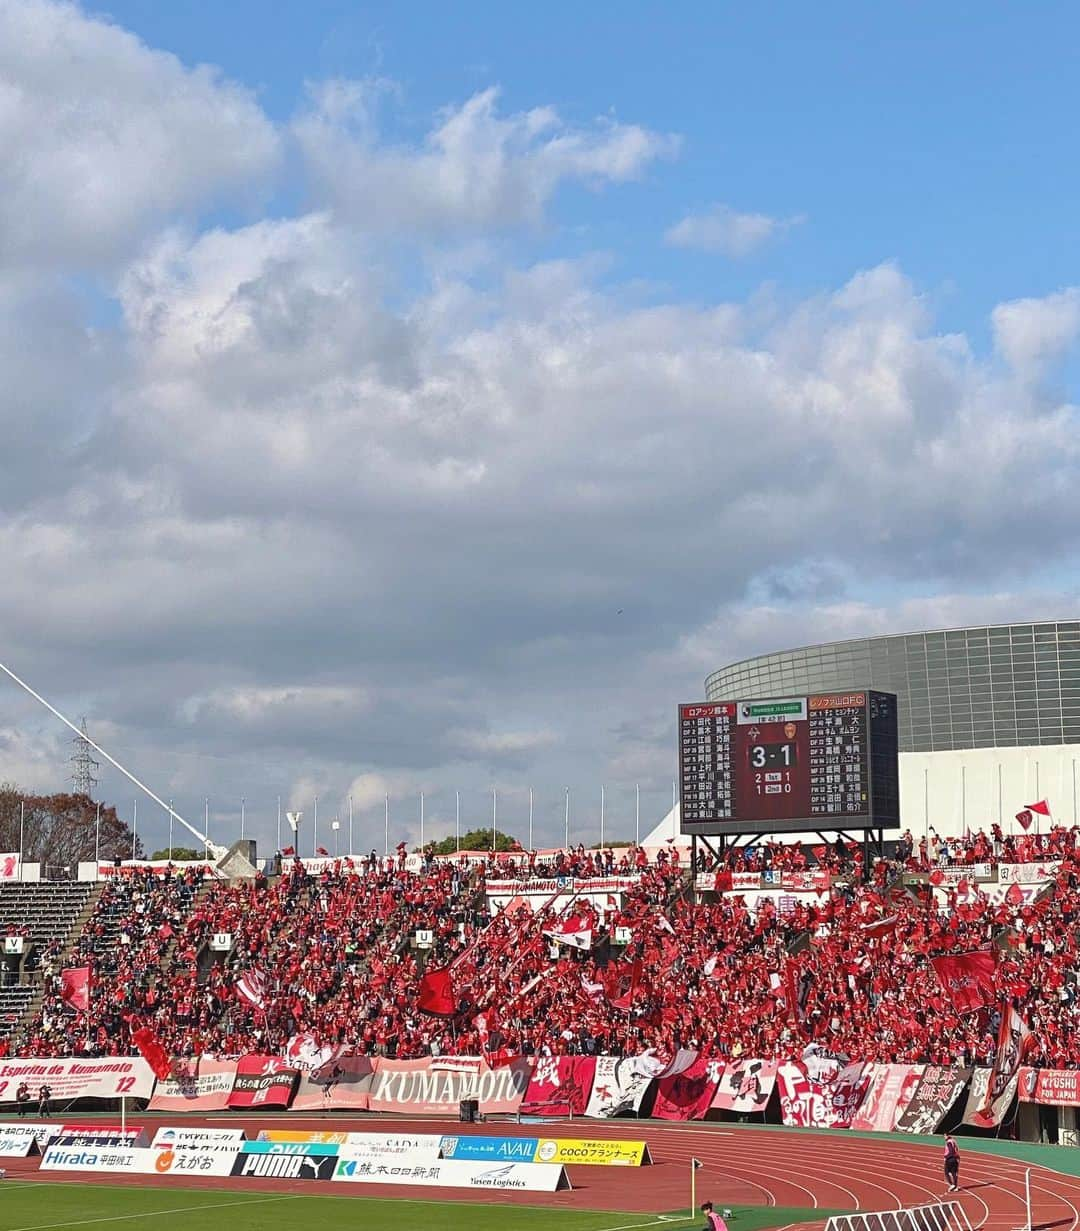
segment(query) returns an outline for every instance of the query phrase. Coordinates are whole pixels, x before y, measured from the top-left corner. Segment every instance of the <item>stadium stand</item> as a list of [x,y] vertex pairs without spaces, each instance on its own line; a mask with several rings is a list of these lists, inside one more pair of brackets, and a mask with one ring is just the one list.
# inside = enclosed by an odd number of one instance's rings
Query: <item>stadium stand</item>
[[[329,861],[315,873],[293,860],[279,876],[228,885],[194,872],[165,876],[136,872],[107,883],[62,965],[92,967],[91,1025],[61,1003],[57,962],[51,962],[40,1012],[12,1039],[20,1055],[114,1054],[128,1049],[130,1018],[151,1025],[170,1055],[278,1053],[298,1034],[396,1060],[442,1054],[596,1055],[687,1048],[727,1061],[749,1056],[794,1059],[812,1042],[833,1054],[876,1063],[986,1064],[993,1055],[1002,996],[1022,1008],[1044,1064],[1080,1068],[1076,922],[1080,909],[1080,871],[1075,830],[1057,827],[1042,836],[977,832],[950,842],[902,836],[895,858],[877,863],[863,884],[860,849],[841,845],[808,849],[762,844],[733,853],[723,867],[704,860],[694,872],[712,877],[708,890],[695,892],[693,875],[673,852],[608,854],[573,851],[521,862],[518,877],[620,872],[633,884],[606,908],[576,904],[573,924],[517,906],[490,919],[484,889],[487,878],[505,874],[494,860],[469,866],[429,859],[419,872],[405,871],[404,858]],[[990,949],[995,954],[994,983],[982,1012],[960,1012],[935,973],[931,957]],[[459,1011],[453,1024],[417,1011],[417,990],[424,969],[451,967]],[[734,877],[804,875],[822,875],[817,891],[758,897],[735,888]],[[1027,885],[997,883],[997,868],[1043,862],[1046,874]],[[244,975],[258,975],[264,991],[252,1001],[236,993]],[[588,942],[553,945],[552,928],[588,936]],[[434,933],[429,952],[413,947],[418,928]],[[630,944],[614,945],[615,928],[630,929]]]

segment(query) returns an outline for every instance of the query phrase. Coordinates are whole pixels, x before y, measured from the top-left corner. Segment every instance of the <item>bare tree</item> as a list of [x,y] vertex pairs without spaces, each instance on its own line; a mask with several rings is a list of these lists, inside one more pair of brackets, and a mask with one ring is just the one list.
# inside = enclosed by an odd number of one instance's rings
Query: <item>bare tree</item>
[[[67,867],[73,877],[80,861],[93,860],[97,852],[102,859],[131,858],[133,853],[131,828],[119,818],[114,807],[101,805],[99,832],[97,816],[98,804],[86,795],[62,794],[43,796],[24,794],[14,784],[4,783],[0,785],[0,851],[18,851],[20,838],[20,805],[24,811],[21,825],[23,858],[28,862],[39,862],[53,870]],[[142,843],[136,838],[133,851],[137,858],[143,855]]]

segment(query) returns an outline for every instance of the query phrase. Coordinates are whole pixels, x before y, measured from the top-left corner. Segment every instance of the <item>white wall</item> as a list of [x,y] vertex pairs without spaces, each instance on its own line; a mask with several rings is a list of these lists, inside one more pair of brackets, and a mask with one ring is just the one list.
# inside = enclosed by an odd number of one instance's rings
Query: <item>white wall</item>
[[[1050,805],[1055,823],[1078,824],[1077,802],[1080,783],[1080,744],[1000,748],[930,753],[903,753],[900,757],[900,806],[902,827],[909,827],[917,839],[929,826],[941,835],[960,835],[966,826],[974,831],[1000,822],[1007,833],[1020,831],[1013,817],[1027,804],[1045,798]],[[1045,828],[1046,820],[1037,818]]]

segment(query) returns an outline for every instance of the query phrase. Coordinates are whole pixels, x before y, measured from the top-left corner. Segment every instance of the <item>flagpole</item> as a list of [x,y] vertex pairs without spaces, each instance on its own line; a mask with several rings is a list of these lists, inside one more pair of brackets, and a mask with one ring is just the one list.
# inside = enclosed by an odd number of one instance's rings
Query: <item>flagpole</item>
[[134,863],[136,856],[137,830],[137,798],[133,803],[132,845],[131,859]]
[[565,787],[565,836],[564,845],[565,849],[569,849],[570,806],[570,787]]
[[420,790],[419,797],[420,819],[420,843],[421,853],[422,855],[425,847],[425,803],[424,792]]
[[533,848],[533,789],[530,785],[529,790],[529,825],[528,848],[531,852]]
[[281,797],[279,793],[277,797],[277,845],[276,849],[280,852],[282,846],[281,839]]
[[317,856],[317,846],[318,796],[314,795],[314,802],[313,831],[313,857]]
[[389,798],[388,793],[384,795],[384,857],[388,856],[389,846]]
[[[101,805],[99,801],[96,806],[95,841],[95,863],[98,863],[100,859],[100,835]],[[95,881],[97,878],[97,871],[95,871]]]
[[173,851],[173,825],[172,802],[170,799],[169,804],[169,855],[168,857],[170,862],[172,861]]
[[21,882],[24,877],[23,867],[24,859],[24,834],[25,812],[25,801],[20,798],[20,818],[19,841],[19,878]]
[[497,788],[493,787],[492,835],[492,852],[496,851],[497,817]]
[[240,840],[244,842],[245,836],[246,810],[246,802],[245,797],[241,797],[241,802]]
[[351,795],[348,795],[348,802],[349,828],[349,854],[350,860],[353,856],[353,800]]
[[605,830],[605,788],[602,783],[601,788],[600,823],[600,852],[602,857],[604,844]]
[[635,784],[635,845],[640,845],[640,784]]
[[456,852],[460,853],[460,791],[455,789],[455,840]]

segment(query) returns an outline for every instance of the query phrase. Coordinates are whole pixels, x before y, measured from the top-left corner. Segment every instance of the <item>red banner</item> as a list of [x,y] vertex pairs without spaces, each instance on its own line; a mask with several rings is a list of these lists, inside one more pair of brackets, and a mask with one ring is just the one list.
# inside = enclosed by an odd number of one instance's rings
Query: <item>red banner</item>
[[519,1108],[529,1084],[531,1067],[527,1060],[519,1059],[504,1067],[492,1069],[485,1065],[476,1074],[435,1070],[430,1059],[411,1061],[391,1061],[378,1058],[375,1062],[368,1103],[369,1109],[419,1115],[457,1115],[461,1100],[476,1099],[483,1114],[515,1114]]
[[961,1013],[975,1011],[994,1001],[996,962],[994,953],[988,949],[959,954],[943,955],[931,958],[931,962],[940,981],[948,993],[956,1010]]
[[1054,1106],[1080,1106],[1080,1070],[1038,1069],[1024,1066],[1020,1071],[1019,1096],[1022,1101]]
[[596,1066],[596,1058],[588,1056],[560,1056],[556,1057],[538,1057],[534,1059],[531,1078],[520,1109],[524,1113],[536,1115],[584,1115],[591,1095]]
[[302,1074],[290,1109],[306,1111],[367,1110],[374,1067],[372,1060],[365,1056],[344,1056],[330,1061],[309,1074]]
[[233,1089],[228,1098],[227,1108],[271,1107],[284,1108],[288,1107],[298,1076],[298,1071],[280,1058],[253,1054],[242,1057],[238,1063]]
[[658,1082],[652,1117],[657,1119],[684,1121],[703,1119],[713,1103],[723,1071],[723,1064],[715,1060],[706,1060],[699,1057],[690,1067],[677,1075],[661,1078]]
[[864,1131],[891,1131],[911,1101],[923,1073],[925,1066],[901,1064],[872,1064],[867,1066],[867,1086],[862,1100],[851,1121],[851,1128]]
[[725,1065],[711,1108],[745,1113],[764,1112],[775,1087],[778,1068],[777,1062],[758,1059],[744,1059]]
[[811,1076],[803,1066],[792,1063],[779,1065],[778,1076],[783,1124],[788,1126],[801,1127],[848,1128],[862,1100],[866,1087],[863,1063],[848,1064],[841,1069],[838,1065],[830,1072],[819,1070],[817,1076]]

